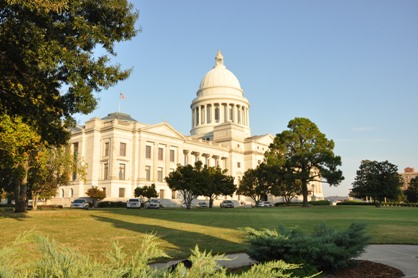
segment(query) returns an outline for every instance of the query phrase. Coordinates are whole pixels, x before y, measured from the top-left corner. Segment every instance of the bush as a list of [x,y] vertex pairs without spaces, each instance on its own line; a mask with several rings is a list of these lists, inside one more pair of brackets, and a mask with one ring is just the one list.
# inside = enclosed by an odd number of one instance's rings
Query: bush
[[[183,277],[196,278],[212,277],[216,278],[237,277],[249,278],[258,277],[295,277],[288,272],[300,267],[299,265],[289,264],[282,261],[273,261],[253,266],[245,273],[226,275],[226,269],[218,265],[218,261],[225,261],[230,260],[223,255],[212,255],[211,252],[202,251],[196,246],[189,259],[193,263],[189,269],[179,263],[175,268],[161,269],[154,268],[150,264],[158,258],[169,258],[159,247],[159,240],[153,235],[146,235],[141,245],[136,247],[137,251],[130,259],[117,242],[113,246],[113,250],[107,252],[107,261],[96,261],[87,255],[67,247],[60,246],[54,241],[33,232],[29,232],[19,236],[12,246],[3,247],[0,251],[0,277],[77,277],[127,277],[150,278],[154,277],[177,278]],[[28,262],[26,257],[20,255],[28,250],[24,247],[28,243],[35,243],[37,247],[29,247],[35,252],[39,253],[36,261]]]
[[312,234],[308,235],[297,229],[288,229],[281,225],[279,227],[279,231],[266,229],[260,231],[250,228],[245,228],[247,235],[246,241],[250,244],[247,252],[251,258],[260,262],[266,262],[272,260],[283,260],[289,263],[302,264],[306,267],[312,267],[317,270],[324,271],[332,271],[342,269],[348,267],[348,261],[353,258],[357,257],[363,252],[369,241],[369,237],[365,233],[366,224],[352,223],[347,230],[341,231],[337,231],[333,228],[328,228],[323,224],[316,228]]
[[113,202],[111,201],[103,201],[98,204],[99,209],[100,208],[126,208],[126,202],[118,201]]
[[307,202],[311,205],[316,206],[329,206],[331,204],[330,201],[326,200],[319,200],[317,201],[311,201]]

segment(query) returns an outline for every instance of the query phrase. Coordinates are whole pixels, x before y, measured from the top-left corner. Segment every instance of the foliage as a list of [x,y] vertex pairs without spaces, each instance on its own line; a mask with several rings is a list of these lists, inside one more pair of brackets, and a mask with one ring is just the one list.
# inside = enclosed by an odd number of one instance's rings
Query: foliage
[[100,208],[126,208],[126,202],[118,201],[114,202],[110,201],[103,201],[98,204],[99,209]]
[[234,183],[234,177],[226,175],[227,169],[222,170],[219,166],[217,167],[207,167],[206,164],[200,173],[204,182],[200,185],[202,186],[201,191],[201,195],[205,196],[209,198],[209,208],[213,208],[213,201],[217,196],[221,195],[225,196],[230,195],[231,197],[236,190],[236,187]]
[[263,164],[258,165],[255,169],[248,169],[244,174],[241,181],[238,189],[236,194],[247,196],[251,198],[255,203],[257,203],[270,192],[271,186],[270,179],[268,179],[272,176],[268,174],[267,165]]
[[295,181],[300,181],[303,198],[303,205],[307,207],[308,197],[308,183],[318,181],[325,181],[332,185],[337,185],[344,179],[341,171],[336,168],[341,165],[341,158],[333,154],[334,144],[333,140],[328,140],[324,134],[320,132],[317,126],[307,118],[295,118],[289,122],[288,127],[290,129],[276,135],[273,142],[265,155],[267,164],[271,166],[277,167],[287,175],[286,180]]
[[417,203],[418,201],[418,177],[414,177],[416,178],[412,178],[409,184],[407,189],[404,192],[408,202],[413,203]]
[[256,230],[252,228],[245,228],[244,230],[247,234],[247,240],[249,247],[247,252],[251,258],[260,262],[264,262],[272,260],[283,260],[289,263],[302,263],[306,266],[311,266],[321,271],[338,270],[347,267],[348,260],[359,256],[364,250],[368,243],[369,238],[365,233],[366,224],[352,223],[347,230],[341,231],[337,231],[322,224],[314,230],[312,234],[308,235],[295,228],[286,228],[282,225],[279,226],[279,231],[267,229],[261,230]]
[[146,186],[140,187],[135,188],[134,192],[134,196],[137,197],[144,197],[149,199],[158,197],[158,191],[157,193],[155,184],[151,184],[150,186]]
[[[217,277],[221,278],[232,277],[294,277],[286,271],[297,269],[299,265],[288,264],[282,261],[276,261],[257,265],[241,275],[235,274],[227,276],[225,268],[219,266],[217,262],[230,260],[223,255],[213,255],[209,252],[199,250],[198,245],[191,252],[190,260],[193,264],[188,270],[180,263],[174,270],[153,268],[150,264],[156,259],[169,257],[160,248],[158,239],[153,235],[149,234],[144,237],[141,245],[132,257],[128,257],[119,244],[113,243],[113,250],[107,252],[107,260],[103,262],[97,261],[88,256],[68,247],[59,246],[56,242],[34,232],[29,232],[18,237],[12,246],[0,249],[0,277],[75,277],[160,277],[173,278],[188,277],[192,278]],[[34,262],[23,261],[18,255],[20,250],[29,243],[35,243],[37,248],[29,248],[39,253],[40,259]]]
[[353,183],[352,195],[357,198],[362,198],[371,197],[377,206],[378,205],[383,202],[386,198],[390,200],[396,200],[401,192],[400,188],[403,184],[401,175],[398,172],[397,166],[386,161],[380,162],[377,161],[363,160]]
[[30,191],[33,201],[33,209],[37,209],[37,200],[40,198],[48,199],[56,195],[56,190],[58,186],[68,185],[70,183],[72,175],[75,171],[79,175],[82,180],[84,180],[86,175],[86,165],[78,158],[73,156],[68,147],[60,147],[50,148],[45,146],[41,148],[30,157],[30,166],[28,174],[28,190]]
[[42,140],[35,130],[30,126],[24,123],[21,117],[11,117],[4,114],[0,114],[0,167],[5,174],[2,178],[7,180],[6,184],[14,190],[15,202],[16,200],[15,209],[16,212],[24,212],[26,208],[27,196],[27,177],[29,166],[29,157],[34,151],[42,145]]
[[170,173],[165,179],[170,189],[179,192],[183,199],[187,209],[191,209],[192,200],[196,198],[203,193],[203,189],[206,184],[206,181],[202,173],[203,169],[201,161],[197,161],[194,167],[189,164],[185,166],[179,165],[175,171]]
[[307,202],[311,205],[316,206],[328,206],[332,203],[330,201],[326,200],[319,200],[317,201],[311,201]]
[[0,36],[2,40],[0,47],[0,90],[2,97],[0,101],[0,111],[8,115],[19,115],[23,122],[34,128],[44,141],[52,145],[60,145],[65,143],[70,135],[67,127],[76,123],[72,116],[77,113],[87,114],[95,109],[97,102],[93,93],[106,89],[129,76],[130,70],[122,70],[119,65],[110,65],[110,57],[116,55],[114,48],[115,43],[131,39],[136,33],[134,25],[138,14],[126,0],[106,0],[71,1],[37,0],[33,1],[7,0],[0,3]]
[[93,186],[86,191],[86,195],[93,199],[94,204],[93,204],[95,208],[97,205],[97,201],[101,200],[105,198],[106,198],[106,192],[100,188],[96,186]]

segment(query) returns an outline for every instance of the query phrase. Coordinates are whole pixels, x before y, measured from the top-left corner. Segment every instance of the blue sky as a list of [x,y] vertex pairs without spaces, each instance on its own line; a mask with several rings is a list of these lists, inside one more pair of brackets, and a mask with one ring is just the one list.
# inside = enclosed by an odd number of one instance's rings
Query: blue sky
[[274,0],[253,1],[245,0],[211,1],[181,0],[173,1],[145,0],[132,2],[140,14],[137,24],[143,30],[133,40],[119,44],[116,48],[118,55],[112,59],[124,68],[134,68],[130,78],[99,94],[99,106],[92,114],[76,116],[80,124],[93,117],[102,117],[119,110],[119,92],[125,93],[126,99],[120,102],[121,111],[146,124],[153,124],[165,121],[187,136],[191,128],[191,114],[190,107],[202,78],[214,65],[214,58],[219,48],[223,52],[225,66],[236,75],[250,103],[250,124],[253,136],[269,133],[274,135],[286,129],[289,121],[296,117],[305,117],[313,121],[326,136],[335,142],[335,154],[342,157],[342,170],[346,179],[337,187],[324,186],[324,195],[347,195],[362,159],[382,161],[386,160],[398,166],[400,172],[406,167],[418,167],[418,0],[349,0],[286,1]]

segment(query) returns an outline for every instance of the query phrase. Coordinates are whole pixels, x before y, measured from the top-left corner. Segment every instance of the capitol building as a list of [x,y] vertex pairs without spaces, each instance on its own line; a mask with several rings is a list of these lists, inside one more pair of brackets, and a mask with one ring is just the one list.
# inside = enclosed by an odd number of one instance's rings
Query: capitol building
[[[78,126],[72,129],[70,143],[73,152],[87,164],[87,172],[86,181],[81,180],[74,172],[70,185],[58,187],[57,195],[51,202],[67,206],[76,198],[86,196],[86,191],[94,185],[106,191],[107,201],[124,201],[133,197],[135,188],[155,184],[161,203],[167,207],[181,205],[183,201],[178,193],[170,189],[165,182],[165,177],[180,165],[194,164],[197,160],[208,166],[219,166],[223,169],[227,169],[227,174],[233,176],[238,187],[246,170],[255,168],[264,160],[264,154],[268,149],[274,138],[271,134],[259,135],[252,135],[250,127],[250,104],[236,76],[225,67],[223,55],[218,50],[214,66],[202,79],[195,98],[190,102],[192,123],[190,135],[184,135],[166,122],[151,125],[143,123],[124,113],[112,113],[102,118],[93,118],[85,122],[84,126]],[[235,200],[239,203],[251,203],[251,198],[234,194],[233,196],[219,196],[214,205],[225,199]],[[309,185],[309,190],[313,190],[310,197],[323,199],[322,184],[318,182]],[[281,201],[281,197],[268,196],[269,201]]]

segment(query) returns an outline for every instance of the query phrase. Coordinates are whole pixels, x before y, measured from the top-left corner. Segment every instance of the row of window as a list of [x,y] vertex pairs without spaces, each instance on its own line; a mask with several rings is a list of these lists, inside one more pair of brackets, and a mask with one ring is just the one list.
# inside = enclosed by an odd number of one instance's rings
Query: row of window
[[[127,150],[127,144],[121,142],[119,146],[119,156],[126,156]],[[109,156],[110,152],[110,142],[105,142],[104,145],[104,156]]]

